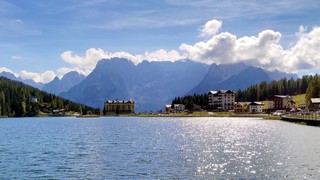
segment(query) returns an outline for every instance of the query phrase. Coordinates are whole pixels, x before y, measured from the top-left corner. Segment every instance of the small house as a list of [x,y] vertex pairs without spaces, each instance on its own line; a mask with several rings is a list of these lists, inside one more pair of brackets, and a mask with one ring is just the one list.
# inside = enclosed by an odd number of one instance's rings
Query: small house
[[185,105],[181,104],[174,104],[174,111],[177,112],[184,112],[185,110]]
[[172,105],[166,105],[165,107],[165,111],[166,113],[170,113],[172,109],[171,106]]
[[320,98],[311,98],[311,100],[313,111],[319,111],[320,109]]
[[234,112],[237,113],[248,113],[249,111],[249,102],[236,102],[234,106]]
[[261,113],[263,112],[264,104],[263,102],[251,102],[249,105],[249,112],[252,113]]

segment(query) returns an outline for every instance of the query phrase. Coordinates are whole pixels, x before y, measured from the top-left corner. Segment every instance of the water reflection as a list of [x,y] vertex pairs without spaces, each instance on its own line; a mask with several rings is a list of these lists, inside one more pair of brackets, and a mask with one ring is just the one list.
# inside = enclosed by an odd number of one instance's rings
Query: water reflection
[[23,119],[6,119],[0,121],[0,161],[0,179],[26,178],[37,179],[50,179],[54,178],[61,179],[71,178],[82,179],[139,179],[143,178],[166,179],[226,179],[240,178],[251,179],[300,179],[304,178],[313,179],[320,179],[320,128],[304,126],[277,121],[266,121],[259,119],[229,118],[120,118],[80,119],[71,118]]

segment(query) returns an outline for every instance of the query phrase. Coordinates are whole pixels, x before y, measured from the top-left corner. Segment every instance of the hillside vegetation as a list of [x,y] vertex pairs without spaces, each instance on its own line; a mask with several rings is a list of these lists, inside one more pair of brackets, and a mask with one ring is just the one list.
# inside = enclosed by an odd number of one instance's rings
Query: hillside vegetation
[[296,107],[300,107],[300,105],[305,104],[306,104],[306,94],[300,94],[298,95],[292,96],[292,100],[296,103],[295,106]]
[[99,113],[100,109],[96,109],[64,99],[54,95],[39,90],[35,88],[17,81],[14,81],[0,76],[0,117],[13,117],[36,116],[42,113],[49,114],[56,110],[60,110],[62,109],[67,112],[72,111],[77,112],[80,114],[95,113]]
[[[239,102],[265,101],[272,95],[288,95],[293,96],[293,101],[296,101],[296,108],[301,104],[305,104],[309,110],[312,110],[312,107],[310,99],[312,98],[316,98],[320,97],[320,78],[318,75],[310,76],[312,75],[307,75],[295,80],[292,78],[290,79],[284,78],[278,81],[273,81],[269,83],[264,81],[259,84],[254,85],[244,90],[240,90],[240,89],[236,91],[236,101]],[[209,103],[202,98],[207,96],[206,94],[202,95],[196,95],[192,95],[181,97],[177,97],[172,100],[172,104],[185,104],[186,108],[193,108],[195,104],[200,105],[202,107],[206,107]]]

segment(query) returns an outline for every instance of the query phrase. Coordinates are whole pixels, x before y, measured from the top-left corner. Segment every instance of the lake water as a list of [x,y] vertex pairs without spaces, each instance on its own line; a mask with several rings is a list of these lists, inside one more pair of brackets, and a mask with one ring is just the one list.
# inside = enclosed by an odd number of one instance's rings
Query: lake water
[[16,119],[12,118],[0,119],[0,179],[142,179],[270,179],[320,179],[320,128],[300,125],[279,121],[267,121],[256,118],[147,118],[125,117],[85,119],[69,117],[70,118],[24,118]]

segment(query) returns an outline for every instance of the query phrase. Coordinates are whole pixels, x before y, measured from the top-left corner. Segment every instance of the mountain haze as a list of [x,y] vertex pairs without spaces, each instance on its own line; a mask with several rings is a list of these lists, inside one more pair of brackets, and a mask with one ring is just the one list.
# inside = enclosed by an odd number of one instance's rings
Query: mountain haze
[[85,76],[74,71],[71,71],[63,76],[61,79],[61,80],[57,77],[56,77],[50,82],[44,85],[43,84],[42,90],[58,95],[59,94],[67,91],[74,86],[78,84],[85,79]]
[[201,82],[197,86],[187,93],[191,95],[194,94],[203,94],[208,92],[211,90],[224,89],[228,89],[235,90],[240,89],[242,90],[252,85],[258,84],[263,81],[270,82],[273,80],[280,80],[281,78],[285,78],[289,79],[291,78],[296,79],[299,77],[295,74],[293,74],[276,71],[270,71],[264,70],[260,68],[246,65],[243,63],[236,63],[238,64],[224,65],[220,65],[212,64],[208,72]]
[[60,94],[64,97],[96,107],[102,107],[106,100],[119,99],[133,99],[136,103],[136,111],[140,112],[149,111],[156,111],[163,108],[164,104],[171,103],[172,98],[181,94],[185,94],[192,88],[199,83],[209,69],[208,65],[198,63],[191,61],[163,62],[149,62],[145,61],[137,65],[126,59],[115,58],[110,60],[101,60],[93,71],[84,81],[72,88],[68,92]]
[[[216,89],[220,86],[218,85],[223,82],[232,76],[240,72],[247,67],[244,63],[238,63],[234,64],[223,65],[211,64],[210,68],[207,73],[204,77],[201,82],[190,91],[186,94],[202,94],[206,93],[211,90]],[[227,88],[223,88],[221,89],[225,89]]]
[[[214,64],[208,65],[188,60],[184,60],[172,62],[168,61],[154,62],[144,61],[136,66],[131,60],[120,58],[113,58],[108,60],[100,60],[91,74],[85,77],[77,72],[70,72],[66,74],[60,79],[58,77],[43,86],[42,90],[58,95],[71,100],[91,106],[102,108],[105,101],[110,100],[125,100],[130,99],[135,101],[136,112],[157,111],[163,108],[165,104],[171,104],[171,100],[179,96],[195,94],[204,94],[211,90],[226,89],[238,90],[246,88],[264,81],[269,82],[273,80],[278,80],[284,77],[288,79],[292,78],[296,79],[298,75],[285,73],[277,71],[268,71],[241,63],[221,65]],[[16,77],[12,74],[3,72],[0,75],[22,82],[27,81]],[[42,85],[29,80],[29,84],[40,89]]]
[[277,72],[269,72],[259,68],[246,65],[243,63],[224,65],[218,65],[216,64],[208,65],[188,60],[172,62],[167,61],[159,62],[152,62],[144,61],[137,65],[126,59],[118,58],[114,58],[109,60],[102,60],[97,63],[96,67],[90,75],[86,77],[83,81],[71,88],[69,91],[61,93],[60,95],[71,100],[89,105],[94,107],[98,107],[102,108],[105,101],[118,99],[121,100],[131,99],[135,101],[136,112],[155,111],[162,109],[165,104],[170,104],[173,98],[187,94],[199,94],[206,93],[210,90],[221,89],[232,89],[234,90],[247,88],[247,87],[264,81],[271,82],[274,78],[289,77],[289,74]]
[[42,88],[44,84],[42,83],[38,83],[30,79],[23,79],[19,77],[17,77],[13,74],[8,72],[2,72],[1,71],[0,76],[7,78],[11,80],[18,81],[31,86],[36,88],[40,89]]

